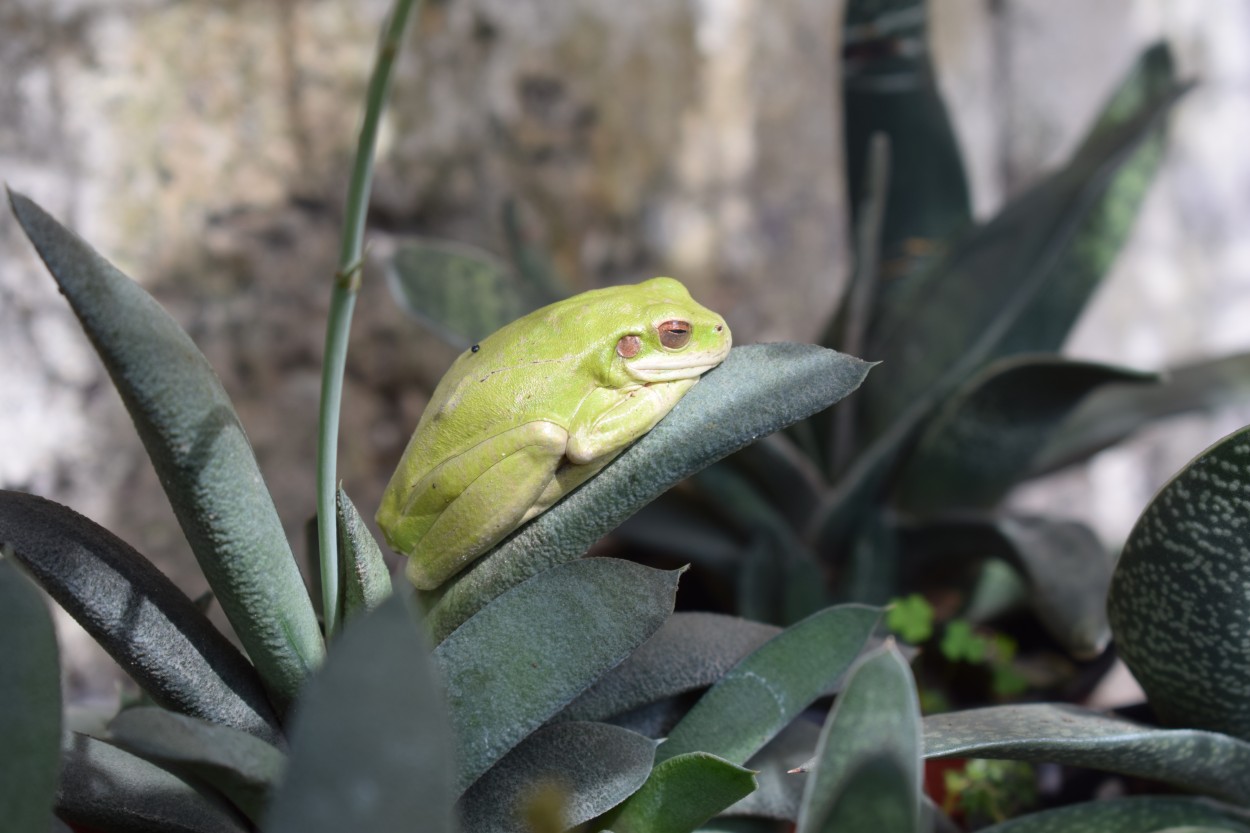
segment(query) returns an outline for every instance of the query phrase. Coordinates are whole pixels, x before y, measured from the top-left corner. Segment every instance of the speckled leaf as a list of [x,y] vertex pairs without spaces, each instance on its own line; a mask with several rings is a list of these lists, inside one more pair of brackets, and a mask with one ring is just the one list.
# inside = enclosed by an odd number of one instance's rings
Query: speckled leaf
[[250,829],[243,817],[221,799],[190,784],[163,768],[107,743],[76,733],[65,735],[62,745],[62,769],[56,812],[63,820],[98,833],[244,833]]
[[825,724],[807,780],[797,826],[798,833],[817,833],[848,830],[871,830],[886,833],[915,833],[919,830],[921,786],[921,744],[919,702],[909,666],[891,644],[857,661]]
[[978,833],[1159,833],[1180,826],[1212,826],[1217,829],[1245,833],[1250,830],[1232,809],[1201,800],[1175,797],[1133,797],[1087,802],[1027,815],[993,826],[982,828]]
[[518,743],[564,707],[653,634],[672,612],[680,571],[665,572],[618,559],[593,558],[561,564],[508,591],[458,628],[434,652],[445,682],[458,749],[458,790],[465,789]]
[[271,497],[264,484],[251,447],[229,399],[208,362],[173,318],[144,290],[24,196],[9,191],[13,211],[71,305],[121,395],[191,547],[218,600],[280,711],[293,699],[306,675],[320,663],[324,650],[318,623]]
[[1093,390],[1112,383],[1155,381],[1155,376],[1102,364],[1075,361],[1052,355],[1025,355],[1003,358],[983,368],[953,392],[930,419],[898,475],[894,501],[902,511],[923,515],[954,509],[992,509],[1028,472],[1037,453],[1071,410]]
[[1129,384],[1111,384],[1093,392],[1071,413],[1034,461],[1032,474],[1043,474],[1082,460],[1124,439],[1154,421],[1187,412],[1212,409],[1250,401],[1250,352],[1182,365],[1165,371],[1160,382],[1153,385]]
[[453,748],[443,696],[421,632],[414,620],[406,594],[395,594],[379,607],[348,622],[332,645],[325,665],[307,684],[294,710],[289,767],[268,808],[265,833],[329,833],[406,830],[419,818],[423,833],[450,833],[453,829]]
[[521,827],[526,802],[534,799],[544,788],[559,790],[565,802],[564,828],[573,827],[607,812],[636,791],[646,781],[653,764],[656,742],[627,730],[601,723],[569,722],[541,728],[525,739],[476,782],[462,797],[459,804],[463,829],[475,833],[512,833]]
[[712,685],[745,656],[779,633],[778,627],[735,617],[712,613],[684,612],[674,614],[623,662],[603,676],[557,716],[558,720],[602,720],[656,701]]
[[16,556],[44,588],[96,640],[157,703],[170,709],[246,731],[271,741],[281,737],[281,729],[254,668],[177,587],[138,552],[106,530],[68,508],[39,497],[18,492],[0,491],[0,541],[12,544]]
[[644,786],[605,820],[614,833],[690,833],[714,815],[753,791],[756,785],[754,775],[750,770],[705,752],[690,752],[670,758],[657,764]]
[[340,487],[336,494],[337,526],[344,573],[343,592],[344,597],[343,614],[346,619],[375,608],[392,594],[391,576],[375,539],[344,490]]
[[472,246],[448,241],[407,239],[385,240],[376,243],[374,254],[384,272],[387,284],[400,307],[421,321],[458,350],[463,350],[503,326],[550,301],[534,287],[522,282],[507,263],[487,252]]
[[[50,830],[53,803],[60,765],[61,699],[57,644],[49,611],[42,596],[7,555],[0,551],[0,655],[3,659],[3,670],[0,674],[0,734],[4,748],[0,763],[0,801],[4,822],[15,830],[45,833]],[[8,544],[0,528],[0,548]]]
[[690,751],[707,751],[741,765],[835,682],[857,657],[881,615],[880,609],[859,605],[845,605],[826,609],[790,627],[746,657],[709,690],[673,730],[656,756],[659,761]]
[[1250,666],[1245,639],[1245,623],[1250,616],[1250,488],[1250,426],[1227,436],[1190,462],[1153,499],[1132,530],[1114,572],[1108,602],[1108,612],[1119,653],[1142,686],[1152,707],[1164,722],[1174,725],[1210,729],[1250,740]]
[[436,640],[444,636],[503,591],[550,566],[579,557],[589,546],[639,509],[685,477],[759,438],[827,407],[856,390],[872,365],[859,359],[812,345],[765,344],[734,348],[724,363],[697,383],[662,422],[582,487],[512,536],[475,565],[429,597],[428,623]]
[[[880,435],[914,404],[944,395],[989,361],[1012,353],[1058,351],[1075,320],[1126,240],[1162,156],[1166,115],[1183,90],[1175,81],[1165,47],[1148,53],[1123,87],[1149,90],[1149,95],[1115,97],[1098,125],[1066,166],[1016,199],[988,223],[964,238],[943,263],[936,266],[904,303],[884,312],[864,353],[884,362],[859,402],[869,440]],[[1159,80],[1142,85],[1142,76]]]
[[146,759],[196,777],[218,790],[252,821],[259,822],[268,792],[278,780],[286,762],[285,755],[275,747],[251,735],[230,728],[152,707],[139,707],[122,711],[109,725],[110,738],[118,745]]
[[974,709],[925,717],[925,750],[928,757],[977,757],[1054,763],[1118,773],[1159,781],[1233,802],[1250,805],[1250,785],[1244,775],[1250,771],[1250,744],[1219,733],[1182,729],[1157,729],[1120,718],[1061,704],[1025,704]]

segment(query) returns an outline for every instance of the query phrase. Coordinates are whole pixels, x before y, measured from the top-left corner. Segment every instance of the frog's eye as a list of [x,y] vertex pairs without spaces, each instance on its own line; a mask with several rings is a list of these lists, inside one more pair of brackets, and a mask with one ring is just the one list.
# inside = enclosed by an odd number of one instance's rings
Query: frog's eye
[[627,359],[632,358],[637,355],[641,347],[641,339],[636,335],[627,335],[620,338],[617,345],[616,350],[619,356]]
[[687,345],[691,337],[691,326],[689,322],[678,320],[671,320],[661,323],[657,328],[661,344],[667,349],[679,349]]

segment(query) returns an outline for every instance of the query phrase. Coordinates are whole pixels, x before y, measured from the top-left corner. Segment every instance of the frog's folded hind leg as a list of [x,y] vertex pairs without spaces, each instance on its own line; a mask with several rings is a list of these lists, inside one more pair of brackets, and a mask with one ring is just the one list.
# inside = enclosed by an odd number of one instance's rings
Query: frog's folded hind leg
[[407,569],[409,580],[420,589],[433,589],[468,565],[518,526],[527,512],[547,487],[564,456],[568,432],[553,423],[537,421],[515,427],[473,447],[439,465],[412,487],[404,513],[405,537],[413,542]]

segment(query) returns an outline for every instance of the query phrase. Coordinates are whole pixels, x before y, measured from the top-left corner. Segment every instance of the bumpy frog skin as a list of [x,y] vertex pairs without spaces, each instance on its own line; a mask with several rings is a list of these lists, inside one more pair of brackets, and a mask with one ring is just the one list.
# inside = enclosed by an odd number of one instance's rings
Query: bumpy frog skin
[[541,513],[600,470],[631,443],[653,428],[705,372],[722,363],[731,348],[731,334],[722,317],[694,302],[682,284],[670,278],[656,278],[639,284],[593,290],[553,304],[514,321],[459,356],[436,388],[382,500],[377,520],[391,548],[409,557],[407,576],[418,589],[434,589],[471,563],[517,527]]

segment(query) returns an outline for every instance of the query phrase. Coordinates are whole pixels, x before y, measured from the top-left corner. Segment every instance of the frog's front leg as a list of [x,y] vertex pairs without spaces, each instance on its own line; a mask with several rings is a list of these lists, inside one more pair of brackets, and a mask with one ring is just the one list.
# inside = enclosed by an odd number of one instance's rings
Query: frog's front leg
[[564,428],[547,421],[533,421],[502,432],[449,459],[426,474],[406,493],[403,506],[396,509],[390,537],[391,546],[409,556],[407,576],[419,589],[433,589],[449,579],[516,528],[550,482],[564,457],[568,434]]
[[598,389],[582,403],[570,424],[566,455],[573,464],[589,463],[610,455],[614,456],[635,440],[651,430],[676,404],[695,383],[697,378],[658,382],[627,389]]

